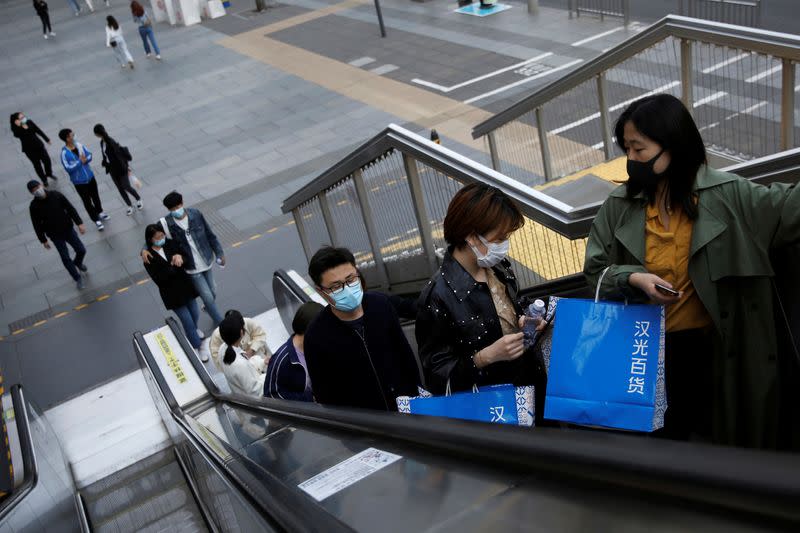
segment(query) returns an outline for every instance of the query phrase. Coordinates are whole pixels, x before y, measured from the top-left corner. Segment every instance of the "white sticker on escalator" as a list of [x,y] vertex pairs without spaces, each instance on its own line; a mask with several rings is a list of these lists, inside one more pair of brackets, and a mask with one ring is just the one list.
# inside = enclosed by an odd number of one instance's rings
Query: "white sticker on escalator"
[[390,453],[373,448],[368,448],[362,452],[322,472],[302,483],[297,486],[319,502],[368,476],[384,467],[389,465],[399,460],[401,456]]

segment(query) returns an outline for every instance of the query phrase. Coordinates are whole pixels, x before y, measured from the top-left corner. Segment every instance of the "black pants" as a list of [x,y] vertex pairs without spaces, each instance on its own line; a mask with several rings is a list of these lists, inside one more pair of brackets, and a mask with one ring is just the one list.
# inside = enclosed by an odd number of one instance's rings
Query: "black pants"
[[127,193],[129,193],[138,201],[140,197],[136,190],[131,185],[129,177],[127,173],[116,175],[112,173],[111,176],[113,181],[126,205],[130,207],[132,205]]
[[[72,278],[77,281],[81,278],[78,269],[83,267],[83,260],[86,254],[86,249],[74,228],[71,228],[70,231],[61,238],[51,236],[52,241],[60,255],[63,264]],[[76,254],[74,258],[71,258],[67,245],[72,247]]]
[[713,365],[713,333],[709,330],[693,329],[666,334],[665,376],[668,408],[666,412],[664,428],[654,433],[660,437],[681,440],[710,440],[712,435],[712,420],[714,396]]
[[99,215],[103,210],[99,196],[97,183],[94,177],[91,181],[85,184],[75,184],[76,190],[82,201],[87,213],[92,221],[96,222],[100,219]]
[[44,149],[38,152],[25,153],[25,154],[31,162],[37,175],[44,185],[47,185],[47,181],[48,177],[52,177],[52,166],[50,157],[46,150]]
[[42,22],[43,28],[43,32],[46,36],[49,32],[52,33],[52,29],[48,12],[44,12],[38,14]]

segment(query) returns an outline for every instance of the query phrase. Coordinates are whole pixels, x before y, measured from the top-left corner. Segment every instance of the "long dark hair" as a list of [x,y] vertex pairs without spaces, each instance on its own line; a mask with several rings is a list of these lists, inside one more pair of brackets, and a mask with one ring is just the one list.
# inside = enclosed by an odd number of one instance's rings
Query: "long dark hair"
[[[698,212],[693,196],[693,186],[700,167],[707,163],[705,146],[700,133],[689,111],[678,98],[667,94],[661,94],[643,98],[631,104],[620,116],[616,123],[614,131],[617,145],[625,152],[624,127],[630,121],[640,133],[656,143],[670,155],[671,161],[665,172],[668,182],[668,193],[672,206],[680,205],[687,216],[691,219],[696,219]],[[627,184],[628,197],[630,198],[642,192]],[[654,191],[645,191],[649,203],[653,204],[656,200]]]
[[115,30],[119,30],[119,25],[117,21],[113,16],[109,15],[108,17],[107,15],[107,23],[108,27],[110,27]]
[[223,361],[226,365],[230,365],[236,359],[236,353],[233,347],[242,337],[242,323],[239,316],[229,315],[222,320],[219,325],[220,336],[227,345]]
[[99,135],[103,141],[107,144],[114,143],[113,139],[111,139],[104,126],[98,123],[94,126],[93,131],[95,135]]
[[17,119],[21,112],[15,112],[10,115],[10,125],[12,132],[16,126],[17,127],[15,123],[14,123]]
[[142,5],[138,2],[135,0],[133,0],[130,5],[132,14],[137,17],[140,17],[144,15],[144,9]]

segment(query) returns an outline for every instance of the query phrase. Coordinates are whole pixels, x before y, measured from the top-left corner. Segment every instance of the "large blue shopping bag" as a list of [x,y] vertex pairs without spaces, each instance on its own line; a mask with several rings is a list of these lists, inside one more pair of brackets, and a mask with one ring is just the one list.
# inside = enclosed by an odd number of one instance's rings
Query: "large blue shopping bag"
[[474,387],[472,392],[465,392],[442,396],[423,395],[415,397],[401,396],[396,399],[399,412],[403,413],[445,417],[511,425],[532,426],[534,421],[534,386],[495,385],[495,386]]
[[647,432],[662,428],[667,407],[664,374],[664,345],[665,323],[663,306],[638,305],[563,298],[558,301],[553,337],[544,414],[544,418],[579,424]]

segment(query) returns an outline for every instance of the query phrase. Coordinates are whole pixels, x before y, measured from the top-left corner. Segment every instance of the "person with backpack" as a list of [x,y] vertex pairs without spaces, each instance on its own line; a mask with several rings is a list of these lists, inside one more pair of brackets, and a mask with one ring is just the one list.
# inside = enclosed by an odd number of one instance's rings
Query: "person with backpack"
[[129,162],[133,159],[127,147],[122,146],[110,137],[102,124],[96,124],[93,130],[95,135],[101,139],[101,150],[103,157],[102,165],[111,177],[121,196],[127,207],[126,215],[131,216],[133,213],[133,208],[128,193],[134,197],[136,201],[136,206],[138,210],[143,210],[143,203],[138,193],[131,184],[130,179],[130,172]]
[[112,47],[115,55],[119,61],[123,69],[129,66],[132,70],[134,67],[134,61],[129,51],[120,26],[115,17],[110,15],[106,17],[107,22],[106,31],[106,47]]
[[50,157],[42,140],[51,145],[49,137],[31,120],[22,112],[16,112],[11,114],[10,119],[10,124],[13,135],[19,139],[21,143],[21,150],[31,162],[38,177],[46,188],[48,186],[48,177],[54,180],[58,179],[52,174],[52,165]]
[[48,40],[49,36],[55,36],[56,34],[52,30],[49,14],[49,6],[45,0],[33,0],[33,6],[42,23],[44,38]]
[[138,25],[139,33],[143,43],[144,49],[146,53],[146,57],[151,57],[151,51],[150,44],[151,42],[157,60],[161,60],[160,50],[155,38],[152,26],[152,21],[143,6],[135,0],[130,3],[133,19]]

